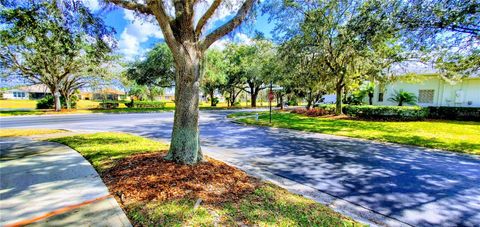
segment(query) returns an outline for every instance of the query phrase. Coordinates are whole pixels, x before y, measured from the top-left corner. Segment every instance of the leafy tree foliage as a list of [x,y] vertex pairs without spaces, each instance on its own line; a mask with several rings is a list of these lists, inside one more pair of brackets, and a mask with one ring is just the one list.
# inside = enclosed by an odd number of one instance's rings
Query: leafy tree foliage
[[394,91],[394,95],[387,100],[398,103],[398,106],[403,106],[403,104],[415,105],[416,103],[417,97],[412,93],[407,92],[402,90]]
[[218,50],[214,49],[207,51],[206,56],[205,73],[203,77],[202,84],[202,88],[205,94],[209,95],[211,106],[216,106],[218,100],[214,96],[215,90],[220,90],[227,80],[225,70],[226,64],[226,60],[223,52]]
[[[63,93],[68,100],[75,89],[83,84],[80,77],[88,75],[89,70],[97,66],[107,59],[114,43],[112,37],[113,29],[105,26],[101,19],[93,15],[80,1],[31,1],[25,2],[3,1],[0,13],[0,21],[3,25],[0,29],[0,60],[3,68],[8,69],[9,73],[23,77],[35,84],[45,84],[53,94]],[[59,95],[55,95],[55,108],[58,112],[61,109]]]
[[130,65],[126,72],[127,78],[134,81],[139,85],[144,85],[151,88],[154,87],[173,87],[175,84],[175,67],[173,58],[172,54],[170,50],[166,44],[158,44],[153,49],[146,53],[146,58],[135,62]]
[[[320,74],[330,78],[333,82],[337,97],[336,104],[336,113],[341,114],[342,97],[344,88],[351,84],[357,84],[368,76],[381,74],[385,68],[397,60],[398,48],[396,44],[397,27],[393,23],[390,15],[393,9],[387,6],[380,1],[343,0],[325,1],[293,1],[278,2],[280,1],[270,1],[270,5],[279,3],[282,7],[272,7],[271,10],[275,10],[272,17],[277,20],[276,30],[278,34],[282,34],[285,41],[295,43],[291,52],[302,53],[305,58],[315,62],[315,67],[321,70]],[[300,22],[298,26],[294,25],[288,26],[283,25],[285,21],[293,23]],[[285,12],[294,12],[294,16],[288,16]],[[378,64],[380,58],[382,64]]]
[[409,49],[415,52],[421,60],[434,63],[436,68],[440,70],[442,76],[447,79],[460,79],[465,77],[478,75],[480,67],[480,6],[477,0],[414,0],[405,2],[399,1],[398,13],[396,18],[402,27],[404,42]]

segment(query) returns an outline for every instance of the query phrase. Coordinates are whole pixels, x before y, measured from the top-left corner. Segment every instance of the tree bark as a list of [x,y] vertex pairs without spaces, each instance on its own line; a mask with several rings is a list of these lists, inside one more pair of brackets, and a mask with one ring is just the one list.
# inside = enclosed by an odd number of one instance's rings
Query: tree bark
[[54,99],[54,103],[55,111],[57,112],[61,111],[61,107],[60,94],[58,86],[56,86],[53,92],[55,93],[53,93]]
[[210,97],[211,105],[212,107],[217,105],[216,104],[214,101],[214,90],[211,90],[209,91],[210,95],[209,93]]
[[201,74],[201,66],[202,52],[191,46],[185,45],[180,52],[182,56],[175,56],[176,72],[176,77],[175,96],[176,104],[171,142],[169,152],[165,158],[178,163],[191,165],[203,160],[203,157],[200,145],[199,130],[198,124],[199,118],[199,97]]
[[341,115],[343,113],[342,110],[342,90],[343,86],[341,84],[337,84],[336,89],[336,104],[335,115]]
[[372,93],[370,93],[368,94],[369,98],[369,105],[373,105],[373,98],[374,94]]

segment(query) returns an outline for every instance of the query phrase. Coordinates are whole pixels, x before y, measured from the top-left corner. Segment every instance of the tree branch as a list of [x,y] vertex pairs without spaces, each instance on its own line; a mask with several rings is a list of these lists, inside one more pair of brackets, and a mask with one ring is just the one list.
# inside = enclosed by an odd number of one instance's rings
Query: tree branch
[[123,8],[135,11],[139,13],[150,15],[153,15],[153,13],[145,4],[137,3],[132,1],[124,0],[107,0],[107,1]]
[[204,51],[217,40],[230,32],[240,25],[246,17],[252,8],[254,4],[257,0],[246,0],[241,7],[237,12],[237,14],[228,22],[216,29],[214,31],[207,35],[203,41],[201,41],[200,46],[201,50]]
[[156,18],[160,26],[166,42],[169,47],[172,51],[174,55],[174,56],[179,54],[177,47],[178,49],[177,41],[174,35],[171,24],[171,20],[170,16],[168,16],[165,10],[165,8],[162,2],[158,0],[151,0],[147,1],[148,6],[152,9],[153,13],[153,14]]
[[201,36],[201,33],[203,28],[208,21],[212,16],[218,7],[219,7],[222,0],[214,0],[214,1],[207,11],[205,13],[200,19],[197,24],[195,29],[195,33],[197,37],[197,38]]

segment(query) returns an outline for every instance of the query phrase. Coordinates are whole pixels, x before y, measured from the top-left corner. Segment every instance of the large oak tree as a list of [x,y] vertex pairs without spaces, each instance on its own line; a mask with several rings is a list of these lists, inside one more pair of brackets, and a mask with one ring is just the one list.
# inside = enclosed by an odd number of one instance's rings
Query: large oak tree
[[104,61],[110,59],[109,55],[114,43],[112,38],[113,29],[104,25],[103,21],[80,2],[71,1],[1,1],[0,21],[4,26],[0,26],[0,63],[3,68],[8,69],[9,74],[18,75],[35,84],[45,84],[55,96],[55,108],[57,112],[61,109],[59,94],[63,93],[68,100],[74,90],[85,83],[82,76],[88,75],[88,71],[99,66]]
[[[166,43],[172,52],[175,64],[176,71],[175,96],[176,106],[172,136],[170,148],[166,159],[185,164],[195,164],[203,159],[200,144],[198,121],[199,121],[199,95],[202,72],[204,54],[207,49],[216,41],[229,33],[237,27],[246,19],[256,0],[245,0],[236,13],[230,20],[207,34],[203,33],[208,30],[205,26],[212,18],[215,13],[225,1],[223,0],[214,0],[206,11],[195,24],[195,17],[198,12],[197,6],[202,1],[194,0],[175,0],[171,1],[163,0],[132,1],[124,0],[106,0],[116,5],[136,12],[140,14],[154,16],[158,23],[162,31]],[[170,13],[170,9],[175,12]]]

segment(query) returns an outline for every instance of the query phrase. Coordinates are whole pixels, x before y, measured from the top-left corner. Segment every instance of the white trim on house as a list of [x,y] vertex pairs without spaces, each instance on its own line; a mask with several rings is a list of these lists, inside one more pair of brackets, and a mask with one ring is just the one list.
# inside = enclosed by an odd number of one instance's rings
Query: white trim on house
[[3,99],[24,100],[28,100],[29,98],[29,92],[23,90],[17,89],[12,89],[10,90],[4,91],[3,95]]
[[457,82],[453,83],[448,82],[436,75],[416,75],[414,80],[402,79],[384,86],[383,101],[378,101],[381,97],[382,85],[377,85],[376,87],[373,100],[373,105],[396,105],[398,104],[387,100],[394,94],[395,90],[403,90],[414,94],[418,100],[417,105],[424,106],[448,106],[471,107],[480,107],[480,78],[467,78]]

